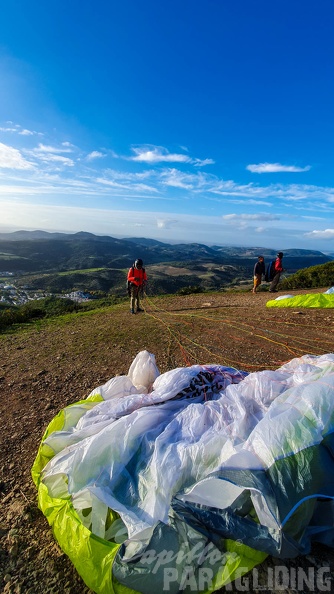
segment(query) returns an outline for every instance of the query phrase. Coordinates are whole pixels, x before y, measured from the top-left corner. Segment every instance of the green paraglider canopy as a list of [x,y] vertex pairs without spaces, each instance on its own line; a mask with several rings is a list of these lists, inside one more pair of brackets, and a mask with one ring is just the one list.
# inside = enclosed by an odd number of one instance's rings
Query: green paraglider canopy
[[66,408],[55,417],[45,432],[32,471],[38,494],[39,505],[53,529],[55,537],[86,583],[96,594],[111,594],[172,592],[213,592],[249,571],[269,555],[289,559],[309,552],[313,540],[333,546],[334,530],[330,501],[334,500],[334,462],[332,457],[334,428],[334,354],[318,356],[307,355],[293,360],[276,370],[249,373],[213,364],[178,368],[160,375],[153,355],[144,351],[137,355],[126,376],[117,376],[95,389],[87,398]]
[[292,296],[285,296],[287,297],[281,296],[275,300],[271,300],[266,303],[266,307],[277,307],[284,308],[288,307],[293,308],[293,307],[318,308],[334,308],[334,294],[317,293],[313,294],[307,294]]

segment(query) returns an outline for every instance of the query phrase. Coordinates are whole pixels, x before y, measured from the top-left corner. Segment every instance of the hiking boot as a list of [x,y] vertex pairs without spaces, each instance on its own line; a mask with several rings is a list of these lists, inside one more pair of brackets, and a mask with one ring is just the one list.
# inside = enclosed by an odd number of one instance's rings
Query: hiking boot
[[135,313],[134,309],[131,309],[130,312],[131,314],[135,314]]
[[145,311],[141,308],[137,308],[137,312],[143,312]]

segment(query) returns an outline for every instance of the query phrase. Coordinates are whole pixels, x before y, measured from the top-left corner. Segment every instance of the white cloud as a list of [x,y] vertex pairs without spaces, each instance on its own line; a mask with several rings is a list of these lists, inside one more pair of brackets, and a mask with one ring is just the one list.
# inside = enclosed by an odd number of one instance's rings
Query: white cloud
[[73,160],[67,157],[64,157],[60,155],[53,154],[49,153],[51,154],[40,154],[36,155],[36,157],[45,163],[52,163],[61,164],[69,167],[73,167],[75,163],[74,162]]
[[174,219],[157,219],[157,227],[160,229],[168,229],[174,226],[178,223],[178,221]]
[[25,128],[23,129],[19,124],[15,124],[10,121],[8,121],[5,123],[10,125],[10,127],[6,126],[7,127],[0,127],[0,131],[5,132],[9,132],[14,133],[25,136],[29,136],[37,134],[40,135],[44,135],[42,134]]
[[280,217],[270,214],[266,213],[250,214],[239,214],[231,213],[233,214],[222,215],[223,220],[245,221],[254,221],[258,220],[269,221],[273,221],[280,220]]
[[37,148],[36,148],[32,151],[36,154],[41,153],[50,153],[54,154],[63,153],[69,153],[73,152],[70,143],[65,143],[64,141],[63,146],[65,148],[54,147],[49,145],[45,145],[41,143],[40,142]]
[[20,136],[21,135],[27,136],[34,135],[34,132],[31,131],[27,129],[24,129],[19,132]]
[[169,153],[168,150],[162,147],[135,147],[132,149],[136,156],[129,159],[131,160],[141,162],[151,163],[168,162],[192,162],[191,158],[187,155],[174,153]]
[[197,168],[216,163],[213,159],[205,158],[207,159],[192,158],[188,155],[183,153],[171,153],[164,147],[151,146],[134,147],[132,149],[136,156],[129,159],[137,162],[156,163],[168,162],[173,163],[187,163],[195,165]]
[[0,127],[0,131],[5,132],[17,132],[17,129],[15,128],[4,127]]
[[200,167],[207,166],[205,165],[215,164],[215,162],[214,160],[209,158],[201,160],[201,159],[196,158],[192,161],[195,166]]
[[330,239],[328,240],[334,239],[334,229],[326,229],[324,230],[314,230],[310,232],[304,234],[305,237],[308,237],[312,239]]
[[296,201],[300,200],[304,201],[308,199],[318,199],[322,200],[329,202],[334,202],[334,187],[326,187],[302,184],[291,184],[286,186],[275,186],[280,189],[277,194],[278,196],[290,201]]
[[274,205],[272,203],[259,200],[250,199],[246,200],[240,199],[241,200],[236,199],[232,199],[228,201],[233,204],[238,204],[255,205],[271,207]]
[[105,175],[112,179],[119,179],[128,181],[131,180],[136,180],[136,181],[153,177],[157,174],[153,169],[135,173],[126,171],[119,171],[111,169],[105,169]]
[[[27,150],[23,151],[28,155],[31,156],[35,159],[37,159],[41,162],[49,165],[53,164],[58,165],[62,165],[68,167],[74,167],[75,163],[73,159],[63,156],[63,154],[73,153],[72,146],[69,142],[64,142],[61,147],[56,147],[49,145],[45,145],[39,142],[38,147],[31,150]],[[60,169],[56,168],[56,172]]]
[[[25,196],[30,195],[40,194],[42,192],[38,188],[34,187],[14,185],[0,185],[0,196],[10,197],[11,198],[16,195],[21,195]],[[46,192],[42,190],[44,194]]]
[[22,155],[19,150],[1,143],[0,144],[0,168],[5,168],[23,170],[32,169],[34,168],[33,164],[25,159]]
[[153,186],[150,186],[146,184],[140,183],[121,183],[116,181],[112,179],[101,178],[97,178],[97,182],[110,187],[120,189],[127,190],[131,190],[139,192],[149,192],[158,193],[158,189]]
[[302,215],[302,219],[313,221],[322,221],[326,219],[323,217],[316,216],[312,216]]
[[321,202],[315,201],[311,203],[309,207],[303,207],[303,210],[322,211],[325,213],[329,212],[330,213],[334,212],[334,207],[330,205],[333,201],[333,200],[329,198],[325,198],[323,199],[328,201],[326,202]]
[[105,153],[101,153],[100,151],[93,151],[87,155],[86,159],[89,161],[99,158],[103,158],[107,156]]
[[261,163],[259,164],[253,164],[247,165],[246,169],[254,173],[258,173],[260,174],[265,173],[288,172],[305,172],[310,170],[312,166],[307,166],[303,168],[294,166],[283,165],[279,163]]
[[196,175],[184,173],[174,168],[163,170],[160,177],[163,185],[174,187],[187,190],[191,190],[195,188],[198,184],[200,178]]
[[120,183],[110,179],[101,178],[97,178],[96,181],[99,183],[112,187],[119,188],[128,189],[132,186],[129,185]]
[[148,192],[159,193],[159,191],[156,187],[150,186],[146,184],[140,183],[136,183],[138,184],[134,184],[131,186],[134,191]]
[[210,183],[208,190],[212,193],[224,196],[244,196],[257,195],[262,188],[258,188],[252,184],[242,185],[238,184],[231,180],[226,180],[220,179],[215,176],[206,177]]

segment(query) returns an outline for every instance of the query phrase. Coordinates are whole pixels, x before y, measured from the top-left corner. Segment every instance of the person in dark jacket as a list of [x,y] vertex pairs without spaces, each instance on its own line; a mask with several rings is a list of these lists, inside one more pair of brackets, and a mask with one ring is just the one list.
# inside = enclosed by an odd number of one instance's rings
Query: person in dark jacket
[[144,311],[140,307],[140,292],[142,292],[145,286],[147,281],[147,277],[145,269],[143,266],[143,260],[140,258],[134,262],[133,266],[129,269],[127,277],[128,284],[130,291],[130,310],[132,314]]
[[265,267],[264,256],[260,255],[254,267],[253,278],[253,287],[252,292],[255,293],[257,292],[257,289],[260,285],[262,281],[262,277],[265,273]]
[[277,292],[277,286],[279,282],[281,274],[284,270],[282,264],[283,253],[279,252],[277,255],[275,262],[274,269],[274,275],[271,281],[270,287],[269,288],[269,292]]

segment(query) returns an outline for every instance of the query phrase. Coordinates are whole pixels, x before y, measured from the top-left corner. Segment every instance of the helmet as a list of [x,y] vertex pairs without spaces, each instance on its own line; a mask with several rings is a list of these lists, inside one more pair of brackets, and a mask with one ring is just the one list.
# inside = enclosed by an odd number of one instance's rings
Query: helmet
[[143,264],[143,260],[139,258],[140,259],[136,259],[135,262],[135,267],[141,266],[142,268]]
[[278,252],[277,255],[277,257],[282,258],[283,257],[283,253],[282,252]]

